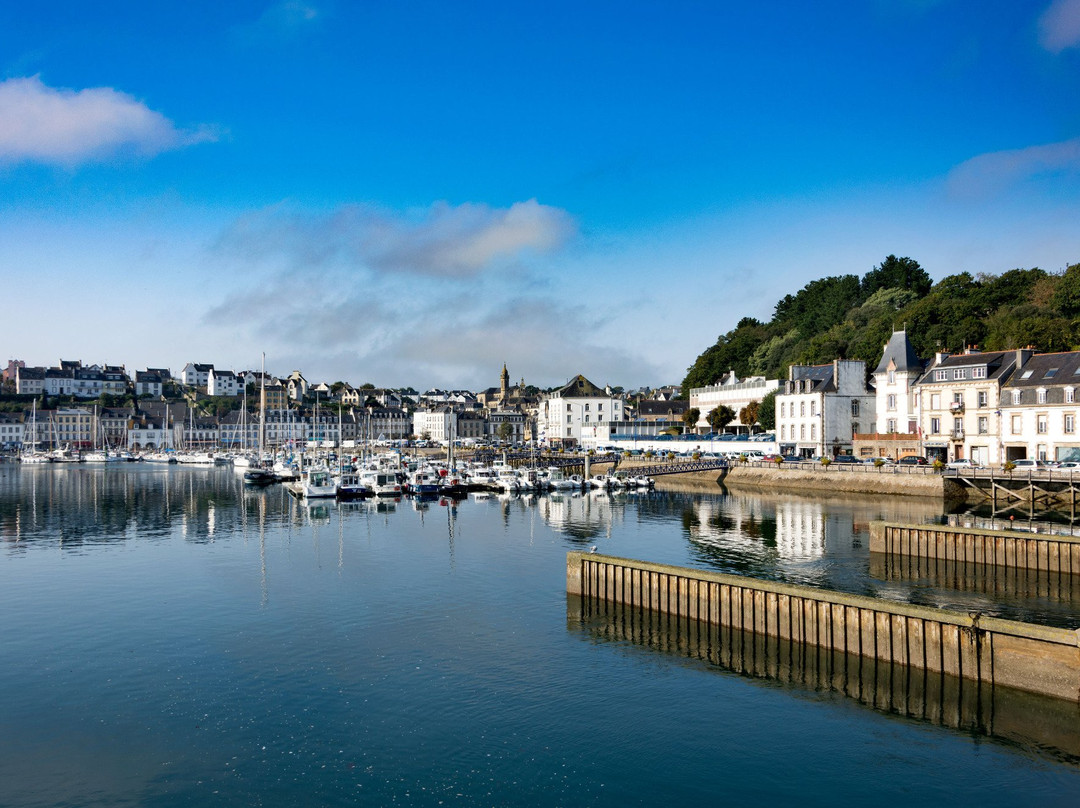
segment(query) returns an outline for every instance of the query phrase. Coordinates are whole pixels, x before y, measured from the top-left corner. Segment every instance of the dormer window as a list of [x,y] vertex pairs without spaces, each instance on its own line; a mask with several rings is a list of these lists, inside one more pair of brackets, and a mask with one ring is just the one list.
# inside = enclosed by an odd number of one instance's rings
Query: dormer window
[[1068,387],[1064,391],[1064,399],[1065,403],[1075,403],[1075,388]]
[[936,370],[934,376],[934,381],[946,381],[948,375],[946,370]]
[[956,368],[953,372],[953,380],[961,380],[966,378],[966,369],[960,368]]
[[1037,403],[1041,404],[1046,403],[1047,397],[1047,391],[1041,388],[1037,390]]
[[1014,390],[1012,393],[1012,402],[1015,406],[1021,404],[1022,395],[1022,391],[1018,390]]
[[976,367],[972,369],[972,379],[985,379],[987,375],[987,368],[984,366],[980,367]]

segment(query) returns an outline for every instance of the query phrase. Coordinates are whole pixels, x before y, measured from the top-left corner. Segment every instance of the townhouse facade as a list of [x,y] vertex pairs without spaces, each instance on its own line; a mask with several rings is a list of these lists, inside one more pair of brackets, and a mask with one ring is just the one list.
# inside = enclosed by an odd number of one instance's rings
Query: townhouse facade
[[937,354],[916,385],[923,453],[930,460],[948,461],[965,459],[979,465],[1002,463],[1002,429],[1001,388],[1018,363],[1027,361],[1033,352],[1026,350],[991,352],[984,353],[971,349],[957,355]]
[[1080,413],[1080,352],[1033,354],[1028,351],[1018,351],[1015,368],[1001,390],[1002,431],[1001,442],[1001,462],[1028,458],[1053,462],[1080,461],[1080,434],[1077,430]]
[[854,436],[876,421],[875,394],[867,387],[865,362],[858,360],[835,360],[830,364],[814,366],[792,365],[782,391],[776,397],[777,440],[781,453],[805,457],[838,455],[852,453]]
[[550,394],[541,402],[538,413],[538,437],[551,445],[576,446],[582,442],[582,427],[594,427],[599,423],[624,420],[624,401],[606,389],[600,388],[579,374],[568,383]]

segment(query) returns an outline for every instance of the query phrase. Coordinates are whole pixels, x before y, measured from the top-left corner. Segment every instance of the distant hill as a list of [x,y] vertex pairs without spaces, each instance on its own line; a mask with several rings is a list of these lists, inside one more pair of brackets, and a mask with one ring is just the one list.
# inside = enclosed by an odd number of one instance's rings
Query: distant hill
[[730,369],[739,376],[762,375],[768,378],[785,378],[790,364],[822,364],[836,359],[862,359],[875,366],[892,331],[904,327],[920,357],[928,358],[938,351],[959,351],[970,345],[986,351],[1032,346],[1043,352],[1080,349],[1080,263],[1069,266],[1064,272],[1051,274],[1038,268],[1009,270],[1000,275],[962,273],[946,277],[935,285],[916,260],[891,255],[863,276],[845,275],[819,279],[777,302],[772,320],[764,323],[747,316],[702,353],[688,370],[681,391],[688,397],[690,388],[714,384]]

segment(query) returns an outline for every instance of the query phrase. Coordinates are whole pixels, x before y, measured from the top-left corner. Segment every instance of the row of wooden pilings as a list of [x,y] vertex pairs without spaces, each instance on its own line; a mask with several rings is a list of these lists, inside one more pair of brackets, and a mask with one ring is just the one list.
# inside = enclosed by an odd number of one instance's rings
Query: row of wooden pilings
[[588,553],[572,552],[567,555],[567,592],[583,599],[625,604],[705,624],[713,624],[795,645],[809,645],[831,651],[1056,698],[1080,705],[1080,631],[1030,624],[795,585]]

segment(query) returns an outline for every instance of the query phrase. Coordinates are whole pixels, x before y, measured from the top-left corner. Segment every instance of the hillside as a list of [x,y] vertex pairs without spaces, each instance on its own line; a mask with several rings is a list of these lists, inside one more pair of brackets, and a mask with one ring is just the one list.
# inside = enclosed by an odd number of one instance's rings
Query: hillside
[[1062,273],[1049,273],[1037,268],[1011,270],[998,275],[962,273],[946,277],[935,285],[916,260],[891,255],[863,276],[847,275],[821,278],[777,302],[772,320],[764,323],[747,316],[704,351],[689,369],[683,383],[683,394],[688,396],[690,388],[713,384],[732,368],[738,376],[763,375],[769,378],[786,378],[789,364],[821,364],[837,358],[862,359],[875,366],[893,329],[905,328],[918,354],[926,359],[938,351],[960,351],[966,346],[977,346],[983,350],[1002,350],[1031,345],[1044,352],[1080,349],[1080,264],[1071,265]]

